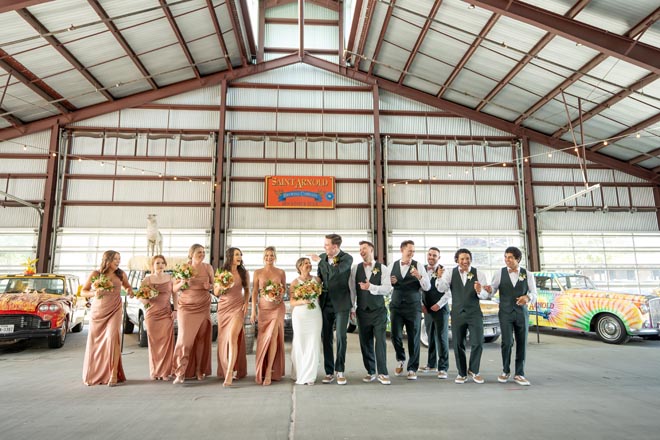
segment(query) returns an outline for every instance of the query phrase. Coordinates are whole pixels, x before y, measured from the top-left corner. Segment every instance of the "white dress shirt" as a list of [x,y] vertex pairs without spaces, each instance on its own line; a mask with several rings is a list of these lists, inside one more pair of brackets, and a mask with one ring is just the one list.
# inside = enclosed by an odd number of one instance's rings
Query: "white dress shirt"
[[[537,294],[534,275],[530,271],[526,271],[526,278],[528,286],[528,291],[527,295],[530,303],[536,301]],[[495,294],[498,290],[501,283],[501,270],[495,272],[491,283],[492,289],[492,293]],[[509,271],[508,275],[509,275],[512,285],[515,287],[519,280],[520,268],[514,272]]]
[[[385,265],[381,263],[381,285],[370,284],[368,290],[373,295],[379,295],[383,296],[387,295],[391,292],[392,288],[390,277],[390,269]],[[351,296],[352,306],[352,310],[355,311],[357,307],[356,300],[357,296],[356,283],[356,275],[358,266],[365,263],[361,262],[352,266],[349,281],[349,288]],[[375,261],[373,261],[367,266],[366,264],[364,267],[365,274],[368,282],[371,277],[372,272],[375,266]],[[366,280],[358,280],[357,281],[363,282]]]
[[[448,299],[444,298],[448,298],[451,294],[450,289],[447,289],[447,291],[445,291],[445,295],[436,303],[439,307],[440,309],[445,305],[447,304]],[[439,262],[434,265],[435,266],[426,265],[427,269],[426,270],[430,280],[433,280],[432,276],[436,271],[440,264]],[[443,302],[444,299],[444,303]]]
[[[421,279],[419,280],[421,287],[421,291],[428,291],[431,287],[430,279],[426,271],[423,266],[419,268],[419,261],[417,264],[417,272],[421,275]],[[392,273],[394,266],[398,264],[400,266],[400,270],[402,278],[406,276],[409,270],[410,265],[402,265],[401,260],[397,260],[390,265],[389,268],[390,273]]]

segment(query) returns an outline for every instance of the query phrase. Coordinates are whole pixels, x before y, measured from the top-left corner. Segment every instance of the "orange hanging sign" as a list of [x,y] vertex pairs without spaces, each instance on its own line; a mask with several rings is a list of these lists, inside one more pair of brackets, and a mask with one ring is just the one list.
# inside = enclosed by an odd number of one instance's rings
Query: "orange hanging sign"
[[334,209],[336,192],[335,189],[335,177],[313,176],[265,176],[265,208],[302,209]]

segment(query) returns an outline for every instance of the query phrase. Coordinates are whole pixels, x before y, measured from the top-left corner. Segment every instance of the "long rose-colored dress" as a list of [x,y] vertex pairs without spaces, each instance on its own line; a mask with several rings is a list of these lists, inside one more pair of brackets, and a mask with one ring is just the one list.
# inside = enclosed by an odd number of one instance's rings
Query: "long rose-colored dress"
[[174,352],[174,366],[176,375],[188,378],[204,375],[210,375],[212,371],[211,362],[212,327],[210,316],[210,308],[211,300],[208,288],[204,288],[204,282],[212,285],[213,279],[205,270],[188,280],[189,288],[180,293],[178,301],[178,335]]
[[113,284],[113,290],[102,292],[102,298],[95,298],[92,302],[87,342],[83,366],[83,382],[87,385],[107,384],[113,377],[113,366],[118,355],[117,382],[126,382],[126,377],[123,370],[120,349],[122,312],[121,289],[121,280],[115,273],[106,274]]
[[149,301],[150,306],[146,309],[146,316],[145,323],[147,331],[149,354],[150,377],[153,379],[161,378],[165,379],[172,375],[174,371],[173,363],[174,347],[174,329],[170,299],[172,295],[172,279],[163,283],[154,283],[150,281],[150,285],[159,291],[159,295]]
[[266,370],[268,362],[270,346],[275,329],[278,328],[276,351],[275,357],[273,362],[271,379],[278,382],[284,374],[285,370],[284,337],[284,324],[285,306],[284,302],[276,303],[267,300],[260,295],[259,300],[258,325],[258,333],[255,364],[256,370],[256,376],[255,381],[261,385],[266,375]]
[[217,376],[220,378],[225,378],[229,357],[229,349],[230,325],[233,320],[239,320],[241,329],[239,333],[237,345],[238,351],[234,368],[236,378],[240,379],[247,375],[247,364],[245,335],[243,326],[244,320],[244,313],[243,309],[244,299],[242,293],[243,289],[240,276],[235,276],[236,281],[233,287],[227,290],[227,292],[219,297],[218,308],[218,334],[217,353],[218,361]]

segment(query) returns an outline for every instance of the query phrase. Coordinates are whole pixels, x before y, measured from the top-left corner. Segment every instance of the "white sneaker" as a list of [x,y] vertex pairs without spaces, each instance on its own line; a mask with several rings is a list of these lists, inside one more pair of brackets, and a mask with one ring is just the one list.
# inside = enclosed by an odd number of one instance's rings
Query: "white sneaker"
[[455,379],[455,383],[459,384],[463,384],[467,381],[467,377],[466,376],[462,376],[458,375]]
[[390,385],[391,383],[389,376],[387,375],[380,374],[379,376],[378,374],[378,380],[381,384],[386,385]]
[[448,378],[448,374],[447,371],[443,370],[440,370],[437,375],[438,379],[446,379]]
[[337,384],[340,385],[344,385],[347,383],[347,379],[345,377],[343,372],[337,372]]
[[400,376],[403,374],[404,368],[404,361],[397,361],[397,365],[395,369],[395,374],[396,376]]
[[410,370],[407,374],[407,379],[410,380],[417,380],[417,375],[415,371]]
[[517,375],[515,376],[514,377],[514,382],[519,385],[522,386],[529,386],[530,384],[530,382],[523,376]]
[[372,382],[376,380],[376,374],[367,374],[362,380],[364,381],[362,382],[368,383]]

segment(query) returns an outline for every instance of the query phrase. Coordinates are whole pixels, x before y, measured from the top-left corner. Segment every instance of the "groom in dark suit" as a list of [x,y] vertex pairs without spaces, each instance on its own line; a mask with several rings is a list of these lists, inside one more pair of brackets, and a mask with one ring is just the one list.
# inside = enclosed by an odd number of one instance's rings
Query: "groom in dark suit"
[[[341,251],[342,237],[336,234],[325,235],[324,247],[326,252],[320,255],[318,263],[318,275],[322,282],[322,294],[319,299],[323,319],[322,326],[322,338],[324,357],[324,367],[326,375],[322,380],[323,383],[330,383],[334,381],[336,375],[338,385],[345,385],[347,381],[344,375],[347,337],[346,338],[348,320],[352,305],[349,287],[349,280],[353,259],[351,255]],[[333,349],[333,325],[336,329],[337,350],[335,359]]]

